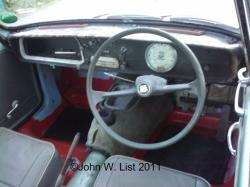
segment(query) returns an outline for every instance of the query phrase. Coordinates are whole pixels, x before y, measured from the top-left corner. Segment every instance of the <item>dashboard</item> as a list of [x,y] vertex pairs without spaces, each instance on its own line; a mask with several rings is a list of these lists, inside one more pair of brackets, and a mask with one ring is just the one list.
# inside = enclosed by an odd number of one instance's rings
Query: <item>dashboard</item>
[[[10,35],[9,40],[12,47],[17,49],[20,60],[30,63],[48,64],[52,66],[56,66],[74,68],[82,70],[87,70],[90,62],[97,50],[106,39],[126,29],[133,28],[136,26],[113,26],[101,25],[97,26],[87,25],[69,26],[65,25],[60,27],[46,27],[34,28],[17,32]],[[157,74],[163,77],[178,79],[188,79],[193,80],[195,75],[192,67],[181,51],[170,42],[158,36],[146,34],[136,34],[121,39],[111,45],[104,51],[97,64],[99,70],[135,75],[146,74]],[[237,71],[242,61],[242,50],[241,45],[238,39],[232,36],[194,29],[164,28],[158,28],[170,32],[180,40],[188,45],[197,57],[202,67],[207,83],[224,83],[231,82],[235,79]]]

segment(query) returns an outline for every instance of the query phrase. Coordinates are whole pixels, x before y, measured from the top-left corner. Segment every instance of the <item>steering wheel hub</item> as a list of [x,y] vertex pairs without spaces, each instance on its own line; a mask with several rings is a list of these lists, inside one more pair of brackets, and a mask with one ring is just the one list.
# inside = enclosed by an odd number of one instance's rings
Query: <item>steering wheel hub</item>
[[159,92],[165,85],[166,87],[167,81],[167,80],[163,78],[153,75],[145,75],[137,77],[137,78],[135,82],[137,90],[138,95],[142,97],[148,97]]
[[144,96],[149,96],[151,92],[151,87],[146,84],[143,83],[138,86],[137,87],[137,91],[139,95]]

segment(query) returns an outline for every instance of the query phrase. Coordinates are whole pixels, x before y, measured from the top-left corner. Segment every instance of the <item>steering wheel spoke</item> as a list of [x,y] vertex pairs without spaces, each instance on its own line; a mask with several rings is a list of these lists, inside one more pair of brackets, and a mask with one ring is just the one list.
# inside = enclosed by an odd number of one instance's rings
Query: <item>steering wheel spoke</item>
[[103,96],[104,97],[111,97],[126,96],[135,95],[137,92],[135,87],[130,87],[132,88],[121,90],[109,92],[105,92]]
[[191,90],[193,88],[192,83],[192,82],[190,83],[184,83],[180,84],[166,85],[164,86],[158,90],[159,92],[168,93],[179,91],[187,90]]
[[91,90],[92,98],[94,100],[92,100],[95,106],[99,103],[103,101],[104,99],[104,95],[106,92],[101,91]]
[[158,91],[164,92],[165,93],[169,93],[179,91],[189,90],[193,93],[197,95],[198,91],[197,89],[198,89],[199,84],[197,79],[193,81],[188,83],[175,84],[171,85],[166,85],[159,89]]
[[100,102],[101,102],[106,98],[110,97],[114,97],[127,96],[134,95],[138,92],[136,92],[136,88],[134,87],[130,87],[132,88],[122,90],[112,91],[108,92],[92,90],[92,94],[94,103],[95,105],[99,103]]
[[199,97],[200,95],[199,88],[200,84],[198,80],[198,79],[195,80],[189,83],[190,84],[192,93]]

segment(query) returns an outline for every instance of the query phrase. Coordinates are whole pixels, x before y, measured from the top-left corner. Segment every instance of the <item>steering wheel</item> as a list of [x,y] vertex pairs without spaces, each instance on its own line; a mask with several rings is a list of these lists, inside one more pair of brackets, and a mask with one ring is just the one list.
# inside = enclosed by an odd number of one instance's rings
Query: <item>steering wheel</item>
[[[127,146],[138,149],[142,149],[149,150],[158,149],[169,146],[175,143],[180,140],[188,134],[192,129],[196,123],[202,111],[204,104],[206,92],[205,82],[204,75],[202,69],[198,60],[194,54],[187,45],[183,43],[167,32],[156,29],[148,28],[136,28],[121,32],[106,40],[100,47],[95,54],[89,66],[86,81],[86,87],[87,97],[89,104],[91,110],[94,116],[98,123],[106,132],[110,136],[117,141]],[[194,81],[187,83],[176,84],[168,85],[166,79],[153,75],[145,75],[137,77],[135,82],[135,86],[131,88],[124,90],[112,91],[108,92],[100,91],[93,90],[92,85],[93,76],[95,68],[99,58],[102,54],[105,49],[112,43],[126,36],[139,33],[145,33],[157,35],[167,39],[172,42],[173,45],[181,51],[185,57],[191,64],[196,75],[196,79]],[[100,115],[96,107],[97,104],[102,101],[106,98],[111,97],[134,95],[136,94],[141,97],[149,97],[153,95],[156,95],[173,92],[183,90],[190,90],[196,95],[198,99],[195,111],[191,119],[187,125],[177,134],[171,138],[161,142],[153,143],[141,143],[132,141],[125,138],[121,136],[117,133],[110,127],[106,124]]]

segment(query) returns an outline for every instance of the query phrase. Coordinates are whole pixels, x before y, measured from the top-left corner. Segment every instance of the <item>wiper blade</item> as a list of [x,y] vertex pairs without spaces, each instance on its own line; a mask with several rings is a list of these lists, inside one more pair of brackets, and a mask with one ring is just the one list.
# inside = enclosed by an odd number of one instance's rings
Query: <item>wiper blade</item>
[[164,21],[164,18],[169,16],[162,16],[158,17],[158,16],[140,15],[129,15],[123,14],[125,15],[105,14],[101,14],[103,15],[95,16],[94,19],[114,19],[128,21],[140,20],[157,21]]
[[130,23],[137,22],[146,21],[151,22],[162,23],[184,25],[182,24],[188,25],[192,24],[198,26],[202,26],[219,29],[224,30],[227,32],[239,33],[238,29],[235,28],[219,22],[204,19],[200,18],[190,17],[185,17],[169,15],[157,16],[144,15],[122,14],[121,15],[117,14],[110,14],[106,13],[108,14],[104,14],[96,16],[92,19],[97,19],[118,20],[124,22]]
[[200,18],[186,17],[177,17],[171,16],[170,18],[169,16],[169,21],[172,22],[187,23],[202,24],[208,24],[217,25],[221,25],[223,24],[215,21],[213,21]]
[[169,15],[157,16],[144,15],[128,14],[120,14],[122,15],[116,14],[104,14],[96,16],[95,15],[94,19],[110,19],[128,21],[132,21],[140,20],[149,21],[168,22],[173,23],[198,24],[202,25],[219,26],[226,26],[221,23],[214,21],[199,18],[189,17],[181,17]]
[[[170,23],[191,24],[200,25],[210,26],[208,27],[214,27],[238,33],[238,30],[235,28],[219,22],[208,20],[200,18],[186,17],[177,17],[171,16],[167,18]],[[168,21],[166,20],[164,20],[164,21]]]

